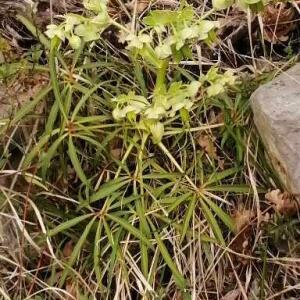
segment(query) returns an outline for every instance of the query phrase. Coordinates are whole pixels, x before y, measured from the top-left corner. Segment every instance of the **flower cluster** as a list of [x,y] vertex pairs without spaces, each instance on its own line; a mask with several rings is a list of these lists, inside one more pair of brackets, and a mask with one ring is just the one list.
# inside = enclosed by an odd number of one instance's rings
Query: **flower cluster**
[[87,42],[100,39],[100,33],[106,28],[109,23],[109,17],[107,11],[107,0],[84,0],[83,3],[85,8],[93,12],[93,16],[89,17],[86,17],[75,14],[66,14],[64,17],[64,22],[58,25],[52,24],[48,25],[47,28],[46,35],[50,38],[58,37],[62,41],[68,40],[70,45],[74,49],[78,49],[83,41]]
[[136,95],[132,92],[126,95],[120,95],[112,100],[117,104],[113,112],[113,117],[117,120],[127,119],[131,122],[136,122],[139,116],[139,128],[149,131],[152,135],[153,141],[156,143],[160,142],[164,132],[164,127],[160,120],[174,117],[178,111],[183,110],[189,111],[193,105],[193,101],[201,84],[199,81],[193,81],[189,84],[184,84],[181,82],[177,82],[171,83],[169,87],[166,91],[155,94],[151,102],[144,97]]
[[215,39],[215,29],[217,29],[220,24],[216,21],[212,21],[200,19],[195,15],[194,10],[191,6],[183,6],[178,11],[164,10],[156,10],[152,12],[148,16],[143,19],[146,28],[151,30],[148,34],[144,33],[140,33],[139,35],[129,34],[123,40],[128,42],[127,48],[137,50],[141,56],[153,56],[157,59],[164,59],[174,57],[180,59],[188,54],[191,44],[199,41],[203,41],[208,44],[212,43]]
[[226,86],[233,86],[235,82],[236,78],[233,73],[232,70],[228,70],[223,73],[219,73],[217,68],[216,67],[212,67],[207,73],[206,75],[202,76],[201,81],[204,85],[204,83],[208,83],[208,86],[206,90],[208,97],[211,97],[224,93],[226,89]]

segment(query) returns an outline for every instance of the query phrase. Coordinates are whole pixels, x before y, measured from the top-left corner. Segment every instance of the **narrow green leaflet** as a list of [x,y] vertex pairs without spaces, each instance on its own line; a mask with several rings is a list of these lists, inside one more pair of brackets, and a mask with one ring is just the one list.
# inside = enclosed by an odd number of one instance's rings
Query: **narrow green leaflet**
[[113,193],[117,191],[127,184],[132,180],[127,178],[129,177],[119,177],[121,178],[114,179],[100,186],[99,190],[95,193],[91,195],[90,199],[85,201],[82,205],[89,204],[99,200],[105,198]]
[[82,234],[80,238],[75,246],[67,264],[61,276],[60,281],[59,283],[60,287],[64,284],[67,277],[72,268],[72,267],[78,258],[80,254],[82,248],[93,225],[97,217],[98,216],[96,216],[92,218],[92,219],[88,224]]
[[71,160],[73,166],[75,170],[77,175],[84,184],[88,186],[89,184],[89,182],[86,177],[77,156],[76,149],[72,140],[72,138],[70,135],[68,145],[68,150],[69,156]]
[[150,240],[145,237],[141,231],[131,225],[128,221],[117,216],[112,214],[107,214],[106,217],[111,220],[117,223],[127,230],[134,236],[136,237],[148,246],[151,247],[152,247]]
[[233,220],[222,208],[217,205],[212,201],[209,198],[205,197],[204,198],[205,200],[210,207],[217,215],[229,229],[233,232],[235,231],[235,224]]
[[92,216],[94,214],[86,214],[88,215],[84,215],[77,217],[76,217],[63,223],[62,223],[53,229],[52,229],[48,231],[48,235],[49,237],[53,236],[70,228],[76,225],[86,219]]
[[204,201],[202,201],[200,202],[202,207],[203,213],[205,216],[216,238],[222,245],[225,245],[225,241],[223,237],[222,232],[216,220],[208,206],[206,205]]

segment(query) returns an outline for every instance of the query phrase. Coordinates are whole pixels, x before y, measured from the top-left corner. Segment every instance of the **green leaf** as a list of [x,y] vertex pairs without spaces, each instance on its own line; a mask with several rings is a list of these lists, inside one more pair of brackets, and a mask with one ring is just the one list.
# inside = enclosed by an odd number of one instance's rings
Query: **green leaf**
[[225,245],[225,242],[223,237],[222,232],[217,222],[209,208],[205,203],[204,201],[200,201],[202,208],[203,213],[205,216],[208,223],[209,223],[212,230],[217,240],[223,245]]
[[96,220],[97,216],[95,216],[88,224],[82,234],[80,238],[74,248],[66,266],[61,276],[59,284],[61,288],[63,286],[68,275],[68,273],[73,269],[71,269],[75,262],[78,258],[80,254],[82,248],[92,227],[95,220]]
[[74,120],[80,110],[86,102],[91,96],[99,87],[101,84],[97,85],[96,85],[87,92],[88,93],[83,94],[82,98],[80,100],[77,104],[74,109],[71,117],[71,121],[75,121]]
[[[223,192],[243,193],[249,193],[249,194],[253,193],[253,191],[252,187],[248,185],[238,184],[227,185],[223,184],[224,185],[216,186],[211,186],[204,188],[208,191]],[[257,188],[258,192],[261,193],[265,193],[268,191],[265,189],[261,188]]]
[[106,217],[111,220],[115,222],[121,226],[134,236],[136,237],[147,246],[152,248],[152,245],[149,239],[139,230],[130,224],[128,221],[117,216],[112,214],[106,214]]
[[84,184],[88,186],[89,184],[89,182],[86,177],[77,156],[76,149],[75,147],[71,136],[69,136],[68,149],[69,156],[71,160],[73,166],[75,170],[77,175]]
[[212,4],[214,9],[217,10],[221,10],[225,9],[229,7],[233,4],[233,0],[212,0]]
[[49,167],[51,160],[57,153],[57,149],[62,142],[67,136],[68,135],[66,132],[65,134],[56,139],[55,141],[44,155],[40,158],[42,169],[42,176],[44,180],[46,176],[46,172]]
[[217,205],[212,201],[208,198],[204,197],[205,200],[210,207],[217,215],[229,229],[233,232],[235,231],[235,224],[233,220],[222,208]]
[[99,220],[96,233],[95,235],[94,246],[94,251],[93,255],[94,267],[97,280],[98,284],[98,286],[101,290],[102,284],[102,276],[100,266],[100,256],[101,254],[100,243],[102,228],[102,224],[101,220]]
[[241,169],[241,167],[235,167],[233,168],[232,168],[225,170],[221,172],[216,172],[210,175],[207,179],[207,180],[204,185],[206,186],[216,182],[220,181],[225,178],[234,174],[238,173]]
[[88,215],[84,215],[76,217],[63,223],[62,223],[53,229],[49,230],[47,234],[49,237],[53,236],[70,228],[74,226],[88,218],[92,216],[94,214],[86,214]]
[[189,227],[190,221],[192,217],[195,208],[196,202],[196,198],[195,196],[189,201],[189,205],[184,218],[182,231],[181,236],[181,243],[184,240],[186,233]]
[[114,179],[100,186],[99,190],[90,197],[89,201],[86,201],[82,204],[89,204],[99,200],[105,198],[115,192],[119,190],[131,181],[132,180],[127,177],[120,178]]
[[182,290],[184,290],[186,287],[186,281],[185,279],[179,271],[168,251],[168,250],[161,239],[156,229],[153,229],[154,233],[157,244],[160,251],[164,260],[170,269],[171,271],[177,286]]

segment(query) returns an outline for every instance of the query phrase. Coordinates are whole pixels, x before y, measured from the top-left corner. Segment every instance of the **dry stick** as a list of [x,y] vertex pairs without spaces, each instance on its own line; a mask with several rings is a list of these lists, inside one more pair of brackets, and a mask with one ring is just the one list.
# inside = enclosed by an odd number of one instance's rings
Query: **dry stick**
[[229,254],[227,254],[227,256],[231,265],[232,269],[233,272],[235,276],[240,290],[243,296],[244,300],[248,300],[248,298],[245,290],[235,270],[235,268],[233,263]]
[[248,29],[250,45],[251,55],[254,69],[256,70],[256,64],[254,56],[253,44],[252,35],[252,31],[251,27],[252,29],[251,22],[252,24],[251,17],[251,11],[249,7],[247,10],[247,17]]
[[255,179],[253,175],[253,173],[250,168],[249,157],[249,147],[251,136],[251,132],[250,132],[247,143],[246,158],[247,165],[249,176],[250,181],[253,191],[253,195],[256,203],[257,219],[257,225],[256,229],[257,233],[258,233],[261,221],[261,213],[259,197],[256,185]]
[[52,1],[54,0],[50,0],[50,5],[49,3],[50,7],[50,19],[52,25],[53,22],[53,2]]
[[280,3],[280,6],[279,11],[277,15],[275,26],[272,37],[271,43],[270,58],[271,60],[271,56],[273,51],[273,47],[276,35],[277,26],[278,26],[279,19],[281,12],[283,3]]

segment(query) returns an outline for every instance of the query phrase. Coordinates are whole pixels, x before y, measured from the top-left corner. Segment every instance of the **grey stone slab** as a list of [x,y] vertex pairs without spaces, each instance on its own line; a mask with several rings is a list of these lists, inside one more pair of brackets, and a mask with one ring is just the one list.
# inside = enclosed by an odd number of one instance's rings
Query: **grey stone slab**
[[286,72],[283,73],[273,80],[268,83],[261,86],[253,93],[250,100],[254,115],[254,121],[273,163],[274,167],[278,172],[283,183],[289,191],[295,194],[300,194],[300,62]]

